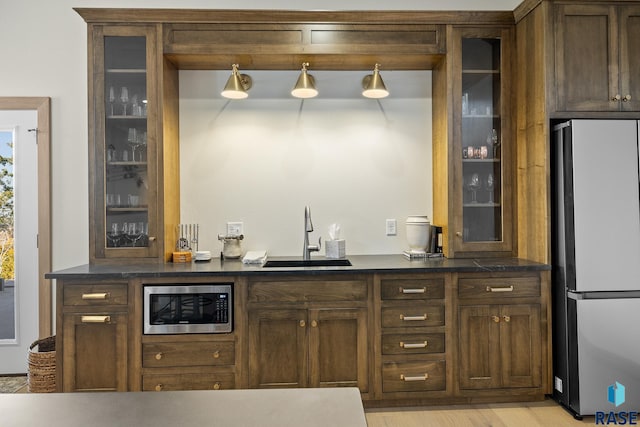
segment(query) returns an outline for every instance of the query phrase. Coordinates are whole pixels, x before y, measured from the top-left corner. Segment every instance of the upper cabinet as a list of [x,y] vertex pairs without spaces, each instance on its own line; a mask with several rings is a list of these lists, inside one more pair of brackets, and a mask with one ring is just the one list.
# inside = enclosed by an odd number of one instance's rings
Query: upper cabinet
[[559,4],[554,7],[556,79],[556,103],[558,111],[613,112],[640,111],[640,6],[605,3],[599,4]]
[[154,26],[92,26],[91,30],[90,81],[90,135],[89,142],[91,195],[90,223],[91,261],[113,258],[157,259],[163,257],[163,239],[158,234],[164,232],[162,181],[163,177],[161,115],[156,42],[156,31]]
[[[436,69],[434,93],[444,96],[439,90],[450,80],[452,93],[445,97],[451,100],[452,114],[434,105],[434,147],[435,158],[443,157],[448,160],[434,162],[434,218],[436,224],[446,224],[444,236],[445,254],[450,257],[511,255],[513,246],[512,239],[513,215],[511,206],[513,181],[511,161],[512,129],[510,74],[512,34],[511,29],[453,28],[450,34],[448,79],[442,75],[443,69]],[[447,122],[446,128],[438,128]]]

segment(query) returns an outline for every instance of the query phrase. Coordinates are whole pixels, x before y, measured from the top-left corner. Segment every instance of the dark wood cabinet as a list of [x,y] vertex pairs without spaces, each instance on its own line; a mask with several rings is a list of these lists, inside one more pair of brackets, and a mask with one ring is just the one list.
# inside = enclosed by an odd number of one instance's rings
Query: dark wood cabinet
[[434,159],[441,159],[434,162],[434,223],[443,225],[445,255],[450,258],[461,257],[509,256],[514,253],[513,170],[513,128],[511,74],[515,55],[513,47],[514,34],[511,27],[493,28],[453,27],[448,33],[448,61],[434,69],[434,95],[442,97],[434,105]]
[[527,277],[461,278],[458,284],[458,292],[459,386],[462,391],[469,390],[512,388],[541,388],[545,377],[542,362],[545,356],[543,327],[546,323],[543,305],[540,279],[534,276]]
[[128,332],[129,324],[127,290],[127,283],[83,283],[65,286],[59,282],[59,296],[63,302],[58,313],[58,322],[57,345],[62,347],[60,354],[63,359],[58,366],[58,377],[62,379],[57,386],[59,391],[128,391]]
[[559,4],[555,6],[555,20],[556,102],[558,111],[612,112],[625,111],[640,111],[640,6],[636,5],[623,6],[609,3],[596,3],[594,4]]
[[321,387],[356,386],[364,393],[368,393],[369,381],[368,357],[369,333],[368,296],[366,280],[340,280],[327,278],[319,280],[302,279],[267,281],[256,281],[249,284],[249,299],[251,306],[248,317],[249,367],[249,386],[255,388],[282,387]]

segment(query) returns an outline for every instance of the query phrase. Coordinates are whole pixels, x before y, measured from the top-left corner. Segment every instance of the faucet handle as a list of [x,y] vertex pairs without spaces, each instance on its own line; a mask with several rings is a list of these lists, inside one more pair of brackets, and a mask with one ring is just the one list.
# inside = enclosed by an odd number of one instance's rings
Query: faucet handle
[[308,248],[309,252],[315,252],[320,251],[321,247],[321,237],[319,237],[317,245],[309,245]]

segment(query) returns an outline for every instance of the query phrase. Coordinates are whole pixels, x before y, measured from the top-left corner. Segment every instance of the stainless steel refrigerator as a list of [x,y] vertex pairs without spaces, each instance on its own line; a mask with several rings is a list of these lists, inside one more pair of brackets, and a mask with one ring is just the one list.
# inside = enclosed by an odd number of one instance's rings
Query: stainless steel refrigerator
[[551,148],[552,164],[551,173],[552,255],[554,398],[569,409],[577,417],[603,412],[640,411],[640,236],[639,123],[635,120],[571,120],[555,126]]

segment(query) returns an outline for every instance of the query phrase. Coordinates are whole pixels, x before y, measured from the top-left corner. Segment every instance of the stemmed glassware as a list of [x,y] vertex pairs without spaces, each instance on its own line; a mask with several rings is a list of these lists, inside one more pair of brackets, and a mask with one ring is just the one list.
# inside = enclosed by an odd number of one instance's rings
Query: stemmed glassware
[[469,187],[472,192],[472,203],[477,203],[477,191],[482,188],[481,187],[481,183],[480,178],[478,173],[473,173],[470,178],[469,185]]
[[120,100],[123,105],[123,115],[126,116],[127,114],[127,104],[129,101],[129,95],[128,88],[126,87],[122,87],[121,89]]
[[489,203],[493,203],[494,201],[494,193],[495,181],[494,177],[492,173],[489,173],[486,178],[486,183],[485,181],[487,192],[488,190],[489,198]]
[[111,86],[110,88],[109,86],[108,100],[110,107],[110,116],[113,116],[114,114],[115,93],[115,90],[113,86]]
[[131,146],[131,150],[132,154],[131,161],[134,162],[136,161],[135,155],[135,151],[136,149],[139,145],[138,137],[138,133],[136,128],[129,128],[128,130],[127,143]]

